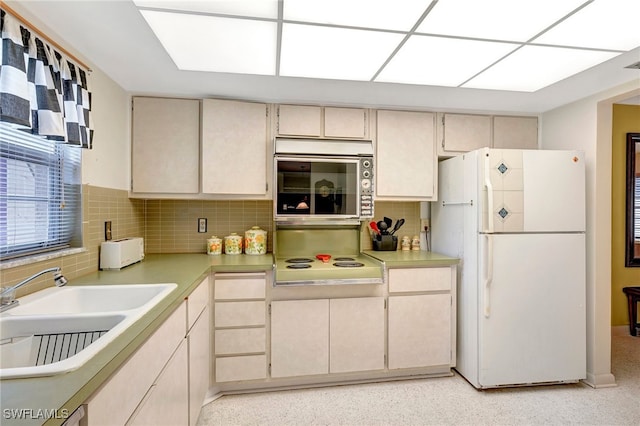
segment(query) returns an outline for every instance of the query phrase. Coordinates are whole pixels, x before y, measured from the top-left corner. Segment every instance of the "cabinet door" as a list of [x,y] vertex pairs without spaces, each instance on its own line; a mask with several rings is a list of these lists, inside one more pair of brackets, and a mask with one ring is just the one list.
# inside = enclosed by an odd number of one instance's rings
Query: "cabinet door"
[[367,115],[365,109],[355,108],[346,108],[324,107],[324,133],[325,137],[347,138],[360,139],[365,138],[367,134]]
[[384,298],[379,297],[335,299],[330,301],[330,373],[338,373],[384,369],[385,342],[384,335]]
[[244,195],[265,195],[267,190],[267,104],[210,99],[204,99],[202,105],[202,192],[209,194]]
[[329,352],[328,348],[329,336],[329,300],[324,299],[318,300],[282,301],[274,301],[271,305],[271,377],[287,377],[320,374],[327,374],[329,369]]
[[476,115],[452,114],[444,114],[443,121],[443,147],[445,151],[453,151],[466,152],[485,147],[491,147],[491,129],[492,125],[490,116]]
[[278,110],[278,120],[277,131],[279,135],[320,137],[322,133],[322,107],[318,106],[288,105],[279,105]]
[[435,196],[435,181],[436,161],[434,139],[434,114],[422,112],[390,111],[380,110],[377,114],[377,123],[376,192],[379,197],[386,197],[417,200],[430,198]]
[[433,294],[431,295],[396,296],[389,297],[388,318],[388,339],[389,369],[411,368],[420,367],[450,365],[451,359],[451,294]]
[[210,311],[208,305],[195,322],[187,337],[189,361],[189,425],[195,425],[209,387],[210,369],[211,362],[210,355],[210,338],[211,334],[210,321]]
[[138,408],[126,424],[130,426],[166,425],[171,426],[188,424],[188,355],[186,342],[182,342],[170,360],[156,382],[151,388]]
[[521,149],[538,149],[538,122],[537,117],[517,117],[495,116],[493,119],[493,148]]
[[133,97],[132,126],[132,192],[143,193],[199,193],[200,100]]

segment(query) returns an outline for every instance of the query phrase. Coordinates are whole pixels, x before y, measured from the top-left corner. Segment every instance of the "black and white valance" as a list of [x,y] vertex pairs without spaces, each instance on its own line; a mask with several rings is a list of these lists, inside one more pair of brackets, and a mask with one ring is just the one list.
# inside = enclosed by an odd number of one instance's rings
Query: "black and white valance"
[[91,96],[87,86],[87,72],[56,51],[43,40],[35,36],[14,17],[0,9],[1,48],[0,53],[0,121],[11,123],[28,132],[52,140],[91,149],[92,145],[93,130],[90,118]]

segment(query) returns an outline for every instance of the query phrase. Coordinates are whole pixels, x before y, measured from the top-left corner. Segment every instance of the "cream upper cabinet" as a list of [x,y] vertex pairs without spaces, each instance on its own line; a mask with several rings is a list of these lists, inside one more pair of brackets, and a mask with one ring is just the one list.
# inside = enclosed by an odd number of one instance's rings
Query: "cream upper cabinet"
[[495,116],[493,118],[493,148],[500,148],[538,149],[538,121],[537,117],[496,116]]
[[538,149],[538,117],[518,116],[504,116],[461,114],[439,113],[437,123],[438,155],[446,157],[486,147],[508,149]]
[[366,109],[360,108],[327,107],[303,105],[279,105],[278,108],[276,129],[279,136],[287,136],[323,138],[363,139],[368,136],[368,117]]
[[132,193],[158,193],[197,194],[199,190],[200,104],[200,100],[139,97],[134,97],[132,107]]
[[244,195],[251,196],[267,194],[267,178],[268,123],[267,114],[268,108],[267,104],[213,99],[203,99],[202,104],[202,192],[206,194],[233,195]]
[[491,146],[491,117],[483,115],[444,114],[442,119],[443,129],[443,135],[442,144],[445,151],[458,151],[465,152],[474,150],[480,148]]
[[427,112],[419,112],[378,110],[377,115],[376,165],[376,194],[379,199],[420,200],[434,200],[437,196],[435,134],[435,114]]

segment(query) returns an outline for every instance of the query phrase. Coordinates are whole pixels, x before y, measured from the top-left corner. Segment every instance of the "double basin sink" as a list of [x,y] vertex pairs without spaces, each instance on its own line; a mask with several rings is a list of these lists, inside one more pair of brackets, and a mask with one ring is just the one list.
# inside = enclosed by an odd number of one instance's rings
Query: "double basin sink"
[[54,287],[45,289],[19,299],[19,305],[0,314],[0,379],[21,378],[56,375],[74,370],[83,365],[173,291],[177,283],[157,284],[97,285]]

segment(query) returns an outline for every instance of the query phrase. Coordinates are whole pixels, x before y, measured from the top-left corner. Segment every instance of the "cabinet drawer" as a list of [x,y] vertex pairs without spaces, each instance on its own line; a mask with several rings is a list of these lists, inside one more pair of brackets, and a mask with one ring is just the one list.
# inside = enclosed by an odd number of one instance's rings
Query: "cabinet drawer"
[[395,268],[389,269],[389,292],[414,292],[437,291],[451,291],[451,267],[437,267],[435,268]]
[[266,344],[266,332],[265,328],[252,328],[250,329],[239,329],[219,330],[215,331],[215,351],[216,355],[224,355],[246,353],[254,353],[265,352]]
[[225,299],[265,299],[265,282],[266,284],[264,273],[256,276],[246,276],[235,278],[216,278],[214,295],[216,300]]
[[202,282],[187,298],[187,317],[188,322],[187,325],[189,331],[193,325],[208,304],[209,298],[209,278],[207,277]]
[[252,356],[226,357],[216,359],[216,382],[222,382],[248,380],[265,379],[267,370],[266,355],[254,355]]
[[251,302],[219,302],[215,303],[215,327],[229,327],[256,326],[265,324],[265,301],[253,301]]

